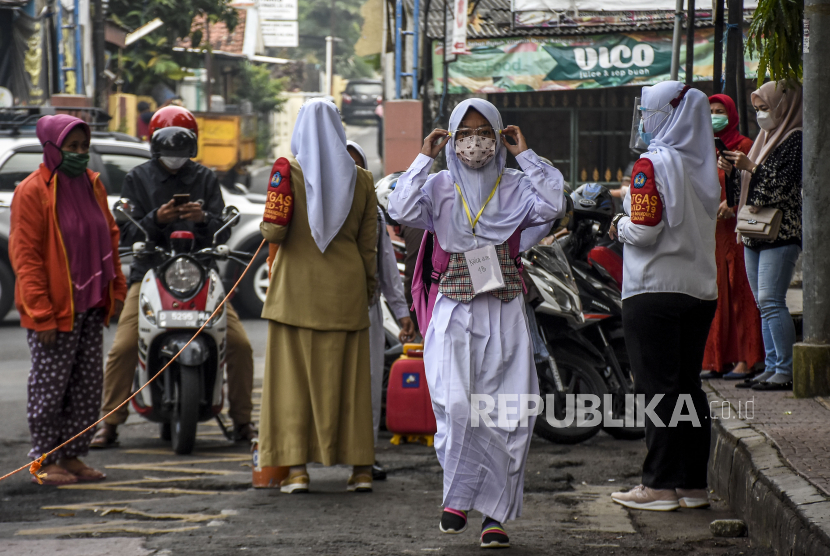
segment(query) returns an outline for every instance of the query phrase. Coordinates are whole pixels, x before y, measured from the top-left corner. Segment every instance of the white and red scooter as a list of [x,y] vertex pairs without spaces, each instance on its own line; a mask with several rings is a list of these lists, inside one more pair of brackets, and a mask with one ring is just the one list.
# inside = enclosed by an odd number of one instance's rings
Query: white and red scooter
[[[150,260],[154,266],[145,275],[141,283],[139,299],[139,358],[134,384],[135,391],[157,374],[191,339],[225,297],[225,290],[219,274],[209,263],[213,260],[233,260],[246,267],[251,254],[232,251],[225,245],[215,245],[221,232],[239,222],[239,211],[234,207],[226,207],[222,215],[224,225],[215,233],[212,247],[194,251],[194,237],[191,232],[179,231],[171,234],[171,251],[166,251],[150,242],[148,233],[130,216],[129,201],[121,198],[112,208],[118,222],[129,221],[145,234],[146,241],[120,250],[122,254]],[[163,440],[170,440],[176,454],[189,454],[193,451],[198,423],[216,418],[227,438],[231,437],[219,417],[223,404],[223,381],[226,364],[226,313],[224,305],[220,311],[162,375],[132,400],[133,407],[143,418],[160,423],[160,435]]]

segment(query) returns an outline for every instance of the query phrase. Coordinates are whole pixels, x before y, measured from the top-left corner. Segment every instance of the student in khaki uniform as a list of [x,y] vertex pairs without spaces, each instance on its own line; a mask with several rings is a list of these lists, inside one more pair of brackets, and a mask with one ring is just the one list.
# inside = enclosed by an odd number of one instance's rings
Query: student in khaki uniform
[[260,466],[291,466],[290,474],[281,484],[282,493],[306,492],[310,485],[305,463],[349,464],[355,467],[346,487],[350,491],[371,491],[374,454],[371,396],[368,306],[376,285],[377,251],[377,202],[370,173],[356,167],[346,148],[346,136],[334,103],[317,98],[302,106],[290,144],[295,158],[277,160],[272,174],[261,232],[268,242],[278,247],[272,269],[270,284],[262,315],[269,323],[260,432]]

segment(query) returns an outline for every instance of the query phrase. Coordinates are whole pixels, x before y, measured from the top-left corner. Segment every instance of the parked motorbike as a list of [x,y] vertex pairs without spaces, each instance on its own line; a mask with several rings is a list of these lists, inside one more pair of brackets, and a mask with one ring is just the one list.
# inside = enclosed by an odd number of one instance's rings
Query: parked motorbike
[[143,418],[159,423],[161,440],[170,441],[176,454],[190,454],[194,447],[198,423],[215,418],[228,439],[232,437],[219,416],[224,400],[222,388],[225,371],[227,317],[225,305],[199,335],[187,346],[193,335],[208,319],[225,297],[225,290],[220,276],[210,262],[229,259],[247,267],[251,257],[249,253],[232,251],[225,245],[216,245],[220,234],[237,223],[241,215],[235,207],[226,207],[222,214],[223,226],[215,233],[211,247],[194,251],[195,237],[190,231],[178,231],[171,234],[171,248],[168,252],[151,242],[146,230],[130,215],[129,200],[121,199],[115,203],[113,210],[118,222],[129,221],[145,234],[145,241],[118,250],[122,255],[151,261],[153,266],[142,279],[139,297],[139,361],[134,381],[135,391],[157,374],[182,349],[182,353],[157,381],[153,382],[132,400],[133,407]]
[[[589,341],[592,357],[602,357],[602,375],[612,399],[612,404],[605,408],[611,418],[634,424],[634,388],[628,355],[623,335],[621,285],[617,278],[618,270],[615,265],[621,265],[622,256],[617,245],[607,240],[607,232],[614,213],[610,194],[606,188],[598,184],[583,184],[573,193],[574,209],[570,234],[559,241],[572,267],[584,311],[585,325],[581,330],[583,337]],[[614,437],[621,439],[639,439],[645,435],[644,428],[635,426],[615,426],[604,429]]]
[[[608,390],[600,373],[603,368],[603,359],[592,352],[590,345],[582,336],[579,331],[585,324],[579,292],[569,263],[560,245],[555,242],[549,246],[537,245],[522,254],[522,258],[526,274],[532,282],[527,286],[536,290],[529,297],[528,321],[534,345],[534,354],[541,397],[548,401],[550,395],[554,401],[553,416],[560,421],[567,417],[567,398],[569,394],[592,394],[603,400]],[[601,423],[591,424],[574,419],[567,427],[556,427],[549,423],[545,415],[540,415],[536,421],[534,433],[554,443],[571,444],[582,442],[594,436],[601,428]]]

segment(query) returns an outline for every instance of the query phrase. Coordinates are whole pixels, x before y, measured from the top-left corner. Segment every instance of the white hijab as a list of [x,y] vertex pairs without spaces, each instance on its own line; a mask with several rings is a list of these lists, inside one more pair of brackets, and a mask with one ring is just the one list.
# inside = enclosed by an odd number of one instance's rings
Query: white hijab
[[683,222],[686,174],[694,191],[710,218],[715,219],[720,200],[721,191],[717,170],[716,149],[714,149],[709,98],[699,90],[689,89],[675,109],[669,104],[680,95],[685,85],[676,81],[666,81],[650,87],[643,87],[641,104],[645,111],[644,131],[654,134],[647,151],[640,158],[648,158],[653,164],[658,188],[664,198],[667,223],[672,228]]
[[[462,163],[457,157],[452,138],[445,147],[448,170],[435,175],[433,191],[434,227],[440,244],[447,252],[460,253],[487,245],[497,245],[505,242],[524,221],[530,209],[527,205],[529,197],[523,196],[520,183],[524,176],[523,172],[504,168],[507,152],[498,135],[495,156],[481,168],[473,169]],[[468,110],[472,108],[481,113],[498,133],[503,129],[501,117],[496,107],[485,100],[474,98],[461,102],[453,111],[450,118],[450,131],[454,134]],[[473,219],[484,204],[502,173],[502,178],[496,193],[486,207],[477,224],[474,237],[467,215],[455,186],[459,185],[467,202]]]
[[368,160],[365,153],[358,143],[355,142],[348,139],[347,144],[347,148],[350,147],[355,149],[362,158],[362,168],[368,171]]
[[301,106],[291,140],[291,151],[298,161],[304,176],[309,223],[312,236],[319,249],[323,252],[342,227],[351,208],[353,199],[357,172],[356,165],[347,151],[345,132],[335,104],[326,99],[313,99]]

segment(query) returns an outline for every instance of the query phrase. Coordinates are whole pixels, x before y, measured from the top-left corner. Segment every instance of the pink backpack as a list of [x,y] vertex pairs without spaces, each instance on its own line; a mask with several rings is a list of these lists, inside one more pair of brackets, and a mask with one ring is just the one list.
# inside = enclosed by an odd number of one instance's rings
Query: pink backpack
[[[414,271],[411,289],[413,304],[411,308],[416,314],[421,335],[425,335],[431,319],[439,290],[438,286],[442,274],[446,271],[451,254],[443,250],[434,234],[426,231],[421,243]],[[520,253],[521,229],[517,229],[508,240],[509,255],[519,269],[520,277],[523,267]],[[526,294],[526,288],[522,280],[523,289]]]

